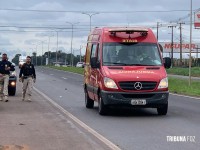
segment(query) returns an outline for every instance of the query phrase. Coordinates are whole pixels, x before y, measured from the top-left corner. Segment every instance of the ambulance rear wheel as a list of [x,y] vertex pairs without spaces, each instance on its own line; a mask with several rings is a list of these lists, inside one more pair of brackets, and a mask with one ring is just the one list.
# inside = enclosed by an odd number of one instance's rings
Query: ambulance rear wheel
[[87,90],[85,90],[85,104],[86,108],[93,108],[94,106],[94,101],[93,100],[89,98]]
[[98,111],[100,115],[107,115],[108,109],[107,107],[104,103],[101,95],[99,95],[98,107]]

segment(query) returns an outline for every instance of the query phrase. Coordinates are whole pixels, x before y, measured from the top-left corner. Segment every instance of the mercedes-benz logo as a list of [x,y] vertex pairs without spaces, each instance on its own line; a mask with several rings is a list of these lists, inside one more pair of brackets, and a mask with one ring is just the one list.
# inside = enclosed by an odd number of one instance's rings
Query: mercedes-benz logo
[[137,90],[141,90],[142,88],[142,83],[140,82],[136,82],[134,85],[135,89]]

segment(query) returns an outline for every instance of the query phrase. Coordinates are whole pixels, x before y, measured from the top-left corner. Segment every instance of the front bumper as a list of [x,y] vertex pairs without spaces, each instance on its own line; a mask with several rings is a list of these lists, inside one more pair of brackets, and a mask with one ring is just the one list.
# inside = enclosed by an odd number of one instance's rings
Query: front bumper
[[[123,105],[137,107],[147,107],[154,108],[159,107],[168,103],[169,92],[168,91],[164,92],[153,92],[135,93],[119,92],[115,92],[101,91],[101,95],[104,103],[106,105]],[[146,101],[146,105],[131,105],[131,100],[136,100],[139,99],[145,99]]]

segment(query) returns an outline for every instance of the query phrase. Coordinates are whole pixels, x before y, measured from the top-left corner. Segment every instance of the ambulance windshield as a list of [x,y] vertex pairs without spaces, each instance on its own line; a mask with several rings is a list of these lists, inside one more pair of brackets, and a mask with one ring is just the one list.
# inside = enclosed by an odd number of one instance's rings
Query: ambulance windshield
[[157,45],[152,43],[104,43],[103,48],[103,65],[108,66],[114,65],[119,66],[124,66],[122,65],[131,66],[141,66],[161,66],[162,64]]

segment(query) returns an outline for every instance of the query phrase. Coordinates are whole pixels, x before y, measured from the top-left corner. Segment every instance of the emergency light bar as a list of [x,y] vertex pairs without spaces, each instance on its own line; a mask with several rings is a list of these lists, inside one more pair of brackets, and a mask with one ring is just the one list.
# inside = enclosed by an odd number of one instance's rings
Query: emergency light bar
[[116,28],[114,29],[109,29],[109,31],[111,34],[111,35],[115,36],[117,32],[125,32],[127,34],[133,34],[135,32],[140,32],[141,36],[146,36],[148,33],[148,29],[136,28]]

